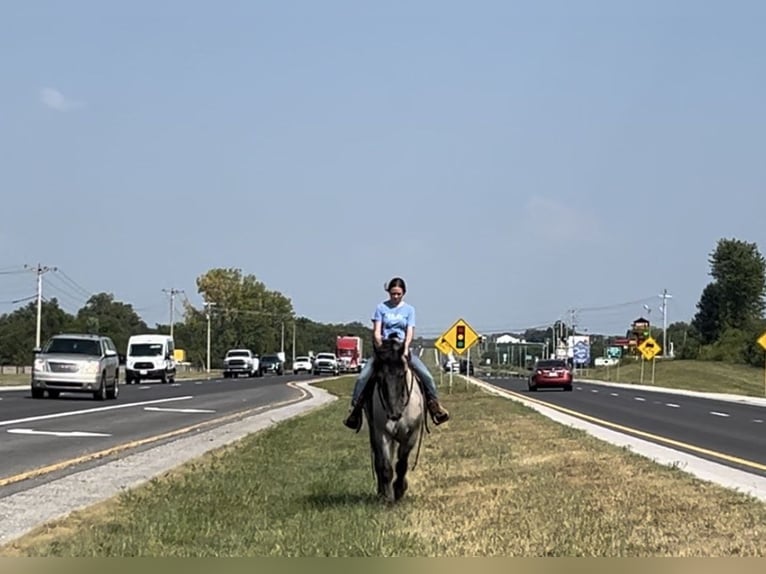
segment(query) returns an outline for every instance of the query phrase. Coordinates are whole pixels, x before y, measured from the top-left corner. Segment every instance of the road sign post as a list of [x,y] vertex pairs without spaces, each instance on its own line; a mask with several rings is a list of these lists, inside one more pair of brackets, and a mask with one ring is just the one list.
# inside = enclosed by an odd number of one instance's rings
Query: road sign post
[[637,348],[642,355],[641,380],[643,384],[643,374],[644,360],[652,360],[652,386],[655,382],[655,358],[657,354],[661,352],[661,346],[649,335]]
[[[468,380],[467,378],[470,374],[470,349],[480,338],[478,334],[462,319],[458,319],[454,324],[437,339],[437,344],[449,346],[451,350],[460,355],[468,351],[466,370],[466,385],[468,385]],[[449,393],[451,394],[452,390],[453,374],[452,368],[450,366],[449,375]]]

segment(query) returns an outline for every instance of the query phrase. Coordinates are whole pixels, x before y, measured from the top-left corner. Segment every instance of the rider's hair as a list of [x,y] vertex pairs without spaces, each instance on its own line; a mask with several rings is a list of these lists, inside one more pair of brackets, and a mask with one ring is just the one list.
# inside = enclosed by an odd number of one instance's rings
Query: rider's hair
[[400,277],[394,277],[385,285],[385,289],[388,293],[395,287],[401,288],[403,293],[406,293],[406,284],[404,280]]

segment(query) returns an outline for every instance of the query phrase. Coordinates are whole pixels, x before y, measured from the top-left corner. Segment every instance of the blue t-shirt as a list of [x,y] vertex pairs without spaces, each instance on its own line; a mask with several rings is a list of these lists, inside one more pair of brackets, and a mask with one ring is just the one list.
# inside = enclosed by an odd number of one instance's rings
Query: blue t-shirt
[[404,341],[408,326],[415,326],[415,310],[413,306],[405,302],[401,302],[398,306],[391,306],[387,300],[378,304],[372,317],[373,321],[381,321],[381,328],[382,338],[387,339],[393,332],[402,341]]

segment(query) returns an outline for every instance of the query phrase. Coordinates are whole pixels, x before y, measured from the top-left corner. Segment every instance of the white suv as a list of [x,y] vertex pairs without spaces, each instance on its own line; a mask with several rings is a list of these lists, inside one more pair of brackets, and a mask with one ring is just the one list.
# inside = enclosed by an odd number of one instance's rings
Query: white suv
[[31,383],[32,398],[42,398],[47,390],[49,398],[57,398],[60,392],[91,393],[96,400],[116,399],[119,393],[119,358],[115,345],[109,337],[87,334],[60,334],[51,338],[35,357]]
[[227,352],[223,362],[223,374],[224,378],[237,377],[241,374],[251,377],[258,376],[262,376],[259,358],[253,352],[248,349],[232,349]]
[[336,376],[340,374],[340,367],[338,359],[334,353],[318,353],[315,358],[313,364],[313,374],[318,375],[324,373],[329,373]]

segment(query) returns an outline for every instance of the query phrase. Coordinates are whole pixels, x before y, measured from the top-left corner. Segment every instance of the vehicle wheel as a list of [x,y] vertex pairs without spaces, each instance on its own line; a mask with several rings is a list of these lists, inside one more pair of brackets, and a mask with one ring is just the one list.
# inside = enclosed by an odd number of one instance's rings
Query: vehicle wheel
[[168,380],[165,374],[163,374],[160,379],[160,382],[163,384],[167,384]]
[[31,388],[31,394],[32,398],[36,399],[40,399],[44,398],[45,392],[44,390],[40,389],[33,388],[32,390]]
[[564,391],[572,392],[573,388],[571,384],[569,385],[564,386]]
[[537,389],[536,385],[529,384],[528,387],[529,391],[532,392],[536,392],[537,390]]
[[113,388],[108,390],[106,394],[108,399],[113,400],[117,399],[119,395],[119,381],[115,379]]
[[96,400],[102,401],[107,399],[106,381],[105,374],[102,374],[99,389],[93,393],[95,401]]
[[56,390],[49,390],[48,393],[48,397],[52,399],[56,399],[59,398],[60,394],[60,391]]

